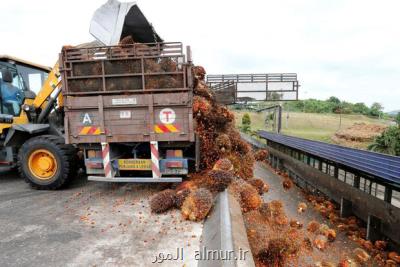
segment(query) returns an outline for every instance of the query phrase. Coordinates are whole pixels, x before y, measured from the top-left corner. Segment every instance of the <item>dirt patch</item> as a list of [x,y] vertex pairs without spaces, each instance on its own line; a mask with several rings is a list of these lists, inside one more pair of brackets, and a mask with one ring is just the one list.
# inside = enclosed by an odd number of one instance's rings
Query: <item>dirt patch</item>
[[388,127],[384,125],[372,124],[360,123],[356,123],[353,125],[345,129],[339,130],[331,137],[332,141],[337,144],[349,147],[358,148],[366,148],[368,144],[372,142],[376,136],[378,136]]

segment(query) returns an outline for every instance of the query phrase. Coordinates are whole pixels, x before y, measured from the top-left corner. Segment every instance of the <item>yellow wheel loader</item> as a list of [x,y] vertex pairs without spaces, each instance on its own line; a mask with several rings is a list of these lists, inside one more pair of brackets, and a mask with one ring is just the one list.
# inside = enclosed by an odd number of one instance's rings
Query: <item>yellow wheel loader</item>
[[[14,168],[18,168],[20,175],[33,187],[37,189],[57,189],[63,186],[77,173],[77,149],[72,145],[65,144],[63,122],[64,124],[63,97],[61,93],[62,86],[58,63],[52,69],[10,56],[0,56],[0,171]],[[103,45],[116,45],[120,40],[128,35],[132,36],[137,42],[158,42],[162,41],[135,3],[121,3],[115,0],[110,0],[95,12],[90,25],[90,33]]]
[[[76,150],[74,146],[65,144],[63,136],[63,113],[61,96],[57,104],[56,98],[60,96],[60,75],[57,65],[52,69],[9,56],[0,56],[0,170],[17,168],[21,176],[36,189],[57,189],[64,185],[76,172]],[[32,90],[40,88],[37,96]]]

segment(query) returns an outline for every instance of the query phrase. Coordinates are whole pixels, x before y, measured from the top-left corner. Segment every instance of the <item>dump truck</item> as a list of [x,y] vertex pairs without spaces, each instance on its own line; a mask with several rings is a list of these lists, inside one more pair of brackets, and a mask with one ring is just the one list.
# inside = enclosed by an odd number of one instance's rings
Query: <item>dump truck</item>
[[[33,187],[39,189],[59,189],[75,177],[80,164],[79,149],[84,153],[84,166],[92,180],[119,181],[149,181],[156,182],[179,181],[188,173],[188,169],[196,166],[196,145],[191,116],[192,85],[190,57],[185,58],[182,43],[164,43],[135,3],[121,3],[115,0],[109,0],[95,12],[88,31],[97,39],[91,43],[72,48],[63,49],[58,62],[51,69],[11,57],[1,57],[0,62],[0,170],[18,168],[21,177]],[[116,46],[120,40],[128,37],[132,38],[137,44]],[[153,69],[168,63],[167,69]],[[164,80],[164,85],[157,83],[159,79]],[[149,64],[153,66],[152,72],[147,68]]]
[[193,87],[192,68],[190,48],[186,48],[188,57],[186,57],[182,43],[174,42],[162,43],[138,43],[115,46],[104,46],[85,48],[64,48],[60,56],[60,71],[63,83],[65,140],[67,144],[72,144],[80,148],[83,152],[88,180],[114,182],[178,182],[193,169],[198,161],[198,148],[196,140],[192,110]]

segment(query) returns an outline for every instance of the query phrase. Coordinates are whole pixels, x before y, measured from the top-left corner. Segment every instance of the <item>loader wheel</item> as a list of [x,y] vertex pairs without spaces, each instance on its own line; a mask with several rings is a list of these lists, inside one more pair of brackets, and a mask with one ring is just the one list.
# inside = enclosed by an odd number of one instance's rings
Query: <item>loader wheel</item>
[[73,175],[76,168],[74,166],[75,150],[74,146],[66,145],[62,137],[51,135],[44,135],[42,136],[34,137],[26,141],[19,150],[18,157],[18,169],[21,176],[33,187],[37,189],[58,189],[67,183],[69,179]]

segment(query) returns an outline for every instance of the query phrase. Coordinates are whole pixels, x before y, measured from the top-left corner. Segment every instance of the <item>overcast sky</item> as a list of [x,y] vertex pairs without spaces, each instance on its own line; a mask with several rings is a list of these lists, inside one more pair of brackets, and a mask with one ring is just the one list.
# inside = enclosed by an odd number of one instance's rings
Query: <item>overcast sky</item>
[[[367,0],[281,0],[277,1],[263,0],[256,1],[210,0],[193,1],[189,0],[139,0],[138,3],[143,12],[165,41],[179,41],[192,46],[194,63],[203,65],[210,74],[231,73],[297,72],[301,86],[300,91],[300,98],[310,98],[325,99],[332,95],[351,102],[364,102],[369,105],[375,101],[383,104],[386,111],[400,109],[400,17],[398,13],[400,9],[400,1],[394,0],[373,1]],[[107,0],[0,0],[1,33],[0,54],[9,54],[49,66],[55,63],[62,45],[73,45],[93,40],[88,32],[90,20],[95,9]]]

